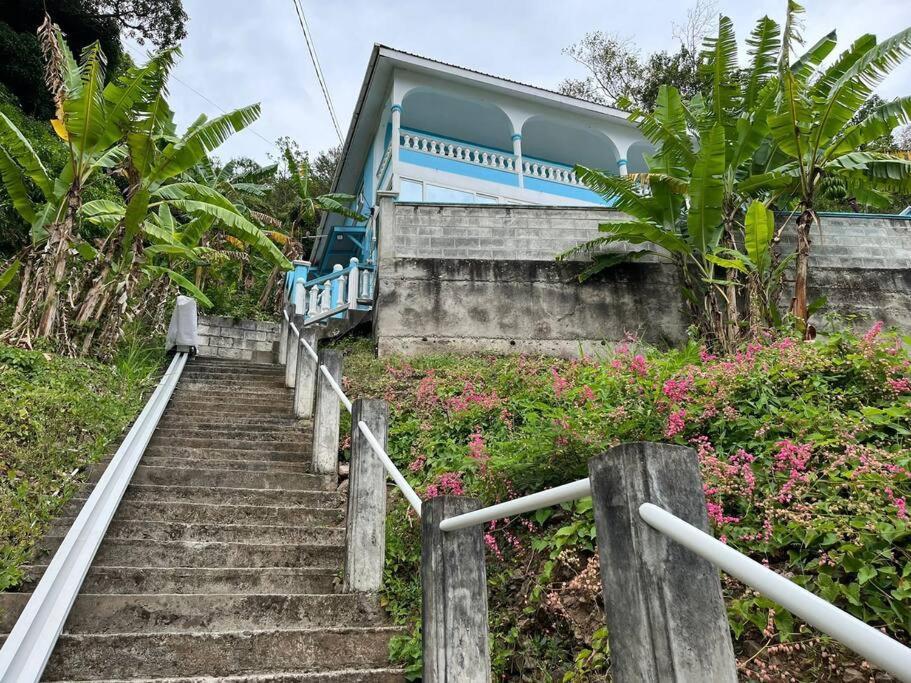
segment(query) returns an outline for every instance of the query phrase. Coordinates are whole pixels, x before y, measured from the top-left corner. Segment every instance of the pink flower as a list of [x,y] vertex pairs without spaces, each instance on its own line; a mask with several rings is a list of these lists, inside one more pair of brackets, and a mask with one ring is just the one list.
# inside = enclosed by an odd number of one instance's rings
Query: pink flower
[[670,413],[668,417],[665,433],[665,438],[672,438],[679,434],[684,430],[686,425],[685,422],[686,414],[685,410],[681,409]]
[[701,348],[699,353],[701,361],[704,363],[708,363],[714,361],[719,357],[717,355],[709,353],[707,349],[704,347]]
[[502,401],[495,391],[488,394],[478,393],[471,382],[466,382],[464,386],[461,394],[450,398],[446,402],[447,407],[453,412],[462,412],[474,405],[478,405],[485,409],[492,409],[498,407]]
[[641,375],[647,374],[648,368],[646,360],[644,356],[640,354],[637,354],[630,364],[630,369],[633,373]]
[[903,378],[896,379],[888,379],[887,383],[890,389],[897,394],[907,393],[911,393],[911,383],[908,378]]
[[882,331],[884,327],[884,321],[877,321],[865,334],[862,341],[868,344],[872,344],[876,339]]
[[557,398],[560,398],[571,386],[570,382],[561,376],[555,367],[551,367],[551,372],[553,383],[553,389]]
[[487,547],[498,559],[502,560],[503,556],[502,552],[499,547],[496,538],[490,533],[484,534],[484,542]]
[[908,520],[907,505],[906,498],[895,496],[891,488],[886,488],[884,490],[889,500],[896,508],[897,517],[902,520]]
[[593,401],[595,398],[595,394],[589,385],[584,385],[582,389],[581,396],[582,400],[587,402],[588,401]]
[[469,456],[476,460],[485,461],[489,458],[484,440],[480,430],[477,430],[471,434],[469,440]]
[[429,370],[426,375],[419,384],[416,393],[416,401],[419,407],[430,408],[435,406],[439,403],[439,399],[437,395],[437,385],[433,370]]
[[408,466],[409,471],[414,472],[420,471],[424,468],[426,461],[426,456],[423,454],[421,454],[411,462]]
[[680,380],[670,379],[664,382],[662,390],[666,397],[675,403],[680,403],[686,400],[689,396],[689,394],[693,387],[693,380],[689,377]]
[[436,483],[427,486],[425,493],[426,498],[434,498],[441,495],[451,495],[460,496],[465,494],[464,487],[461,478],[461,473],[457,472],[447,472],[438,477]]

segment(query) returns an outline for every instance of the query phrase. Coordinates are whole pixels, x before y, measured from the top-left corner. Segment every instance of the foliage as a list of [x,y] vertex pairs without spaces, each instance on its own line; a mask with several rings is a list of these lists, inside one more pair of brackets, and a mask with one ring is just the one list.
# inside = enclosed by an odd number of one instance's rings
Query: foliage
[[[618,443],[643,440],[691,445],[699,453],[710,519],[716,536],[860,618],[907,642],[911,623],[911,561],[907,504],[911,491],[911,379],[901,341],[877,324],[862,338],[839,332],[813,345],[772,337],[746,345],[730,356],[717,357],[695,344],[665,353],[629,342],[603,357],[566,360],[521,356],[464,358],[449,356],[375,360],[367,343],[347,350],[345,380],[349,396],[379,396],[390,402],[389,453],[397,465],[424,498],[442,493],[469,494],[489,504],[585,477],[589,458]],[[491,524],[486,531],[494,667],[500,680],[590,680],[606,674],[610,656],[604,636],[594,530],[589,500]],[[742,675],[788,674],[798,680],[839,680],[845,667],[861,670],[857,659],[805,627],[769,601],[726,578],[724,588]],[[384,599],[395,620],[414,629],[419,617],[417,524],[396,492],[387,535],[388,555]],[[414,668],[419,653],[415,632],[395,644],[395,653]],[[833,653],[834,673],[821,654]]]
[[674,38],[680,42],[676,51],[659,51],[642,58],[632,41],[601,31],[590,31],[578,42],[562,51],[585,68],[589,75],[580,79],[567,78],[557,86],[561,93],[604,104],[615,106],[630,102],[637,108],[649,111],[654,110],[660,85],[672,85],[687,99],[707,90],[708,82],[699,70],[698,46],[709,30],[716,14],[714,3],[708,0],[698,0],[687,12],[687,20],[682,26],[674,25]]
[[[39,30],[48,65],[48,81],[56,99],[58,116],[51,123],[68,146],[67,162],[54,178],[16,125],[0,113],[0,173],[15,210],[31,225],[31,237],[36,249],[26,255],[19,301],[8,337],[27,345],[36,337],[62,337],[63,346],[86,353],[100,339],[105,350],[122,334],[122,320],[129,319],[128,304],[144,283],[164,293],[156,284],[166,279],[189,292],[205,304],[210,303],[199,287],[173,266],[175,261],[196,264],[217,252],[202,242],[210,231],[217,230],[284,269],[291,266],[270,238],[241,209],[219,191],[225,183],[232,194],[254,191],[249,182],[241,191],[241,179],[216,176],[206,157],[231,135],[252,123],[259,116],[259,105],[248,106],[209,120],[202,115],[181,135],[176,134],[172,113],[166,102],[166,80],[178,51],[170,49],[159,52],[142,66],[131,66],[105,86],[105,58],[97,44],[88,47],[78,64],[59,31],[48,19]],[[120,201],[97,200],[84,203],[83,186],[106,171],[126,178]],[[80,243],[78,225],[83,219],[100,229],[100,244]],[[71,315],[62,305],[60,288],[66,279],[69,284],[67,300],[74,302]],[[68,256],[74,246],[88,264],[85,268]],[[31,198],[31,187],[41,191],[37,202]],[[38,302],[40,306],[27,308],[24,301]]]
[[84,479],[87,467],[109,451],[111,444],[138,413],[144,392],[148,392],[161,359],[160,353],[133,341],[117,356],[112,366],[0,345],[0,514],[0,591],[16,586],[22,581],[22,566],[30,561],[36,543],[46,531],[50,522]]
[[0,84],[6,85],[22,104],[25,112],[44,120],[50,119],[54,112],[54,103],[44,83],[44,65],[41,48],[36,37],[37,28],[42,24],[46,12],[53,16],[61,28],[72,51],[78,54],[89,45],[97,41],[108,58],[108,65],[112,72],[117,72],[124,57],[120,36],[121,27],[111,16],[103,16],[92,7],[101,4],[90,0],[45,0],[39,3],[32,0],[5,0],[0,6]]

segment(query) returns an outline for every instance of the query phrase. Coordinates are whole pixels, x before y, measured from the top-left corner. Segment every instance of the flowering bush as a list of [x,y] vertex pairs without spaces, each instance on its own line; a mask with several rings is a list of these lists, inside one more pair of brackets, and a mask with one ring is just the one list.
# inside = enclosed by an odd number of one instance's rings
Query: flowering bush
[[[429,496],[450,493],[473,495],[488,504],[585,477],[588,458],[626,441],[668,441],[694,448],[701,464],[708,514],[717,537],[858,617],[907,642],[911,624],[911,524],[907,507],[911,492],[911,371],[900,341],[877,325],[860,338],[842,333],[811,345],[778,338],[748,345],[731,356],[715,357],[694,344],[668,353],[625,345],[607,357],[561,360],[527,356],[470,358],[434,357],[387,362],[360,352],[350,354],[346,370],[355,395],[383,395],[391,402],[390,454],[415,487]],[[486,531],[494,667],[499,676],[512,680],[589,679],[604,675],[610,663],[603,629],[590,500],[492,524]],[[795,621],[789,613],[727,577],[723,582],[742,676],[768,681],[787,670],[798,680],[840,680],[845,667],[863,671],[863,663]],[[386,598],[397,620],[414,623],[419,619],[416,554],[399,527],[387,569]]]

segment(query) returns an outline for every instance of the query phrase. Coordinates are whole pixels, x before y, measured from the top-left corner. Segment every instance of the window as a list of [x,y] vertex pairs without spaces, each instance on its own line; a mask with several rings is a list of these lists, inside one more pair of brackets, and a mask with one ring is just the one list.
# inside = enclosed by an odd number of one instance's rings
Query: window
[[475,194],[471,192],[429,184],[425,183],[424,201],[431,203],[475,203]]
[[423,192],[422,183],[417,181],[402,178],[400,184],[400,189],[398,199],[403,202],[419,202],[423,201]]

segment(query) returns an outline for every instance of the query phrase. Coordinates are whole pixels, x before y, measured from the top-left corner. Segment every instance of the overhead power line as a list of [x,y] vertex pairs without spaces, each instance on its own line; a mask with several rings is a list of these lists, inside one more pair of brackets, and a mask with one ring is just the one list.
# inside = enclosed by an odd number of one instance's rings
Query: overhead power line
[[308,23],[300,0],[292,0],[307,46],[310,57],[331,119],[340,143],[344,141],[342,134],[327,85],[320,65],[315,46],[310,32]]

